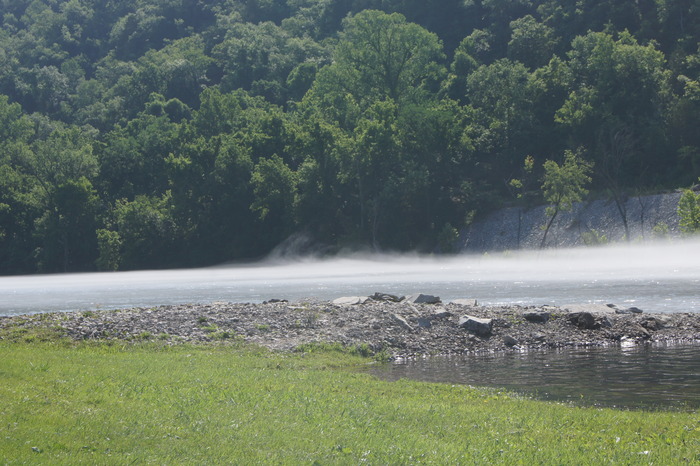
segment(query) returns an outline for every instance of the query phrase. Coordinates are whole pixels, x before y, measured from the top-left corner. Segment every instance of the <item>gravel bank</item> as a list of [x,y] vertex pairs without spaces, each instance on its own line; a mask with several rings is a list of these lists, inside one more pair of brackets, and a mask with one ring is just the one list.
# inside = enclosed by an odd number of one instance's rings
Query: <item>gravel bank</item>
[[654,343],[684,343],[700,341],[700,313],[650,314],[595,305],[559,307],[539,307],[517,306],[498,307],[451,303],[423,304],[404,302],[379,301],[368,299],[362,304],[336,304],[332,302],[271,302],[260,304],[215,303],[206,305],[185,305],[103,311],[40,314],[0,318],[0,339],[16,338],[33,327],[50,328],[76,340],[160,340],[174,344],[207,342],[244,341],[283,351],[291,351],[303,344],[316,342],[339,343],[346,345],[365,345],[377,352],[382,351],[394,358],[423,355],[454,354],[487,351],[511,351],[582,346],[632,345]]

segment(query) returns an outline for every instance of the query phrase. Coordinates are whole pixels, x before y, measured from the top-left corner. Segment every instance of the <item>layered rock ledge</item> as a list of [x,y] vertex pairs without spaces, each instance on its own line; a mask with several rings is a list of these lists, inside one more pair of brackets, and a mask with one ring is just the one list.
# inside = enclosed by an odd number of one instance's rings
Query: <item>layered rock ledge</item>
[[446,304],[425,298],[395,300],[389,295],[375,295],[375,299],[362,297],[325,302],[312,301],[293,303],[277,300],[260,304],[224,303],[177,305],[109,311],[91,311],[0,317],[0,339],[21,338],[43,328],[76,340],[162,341],[170,344],[208,342],[244,341],[277,350],[290,351],[310,343],[338,343],[348,346],[360,345],[375,352],[383,352],[394,358],[444,354],[460,354],[487,351],[518,351],[551,348],[700,342],[700,313],[649,314],[635,309],[618,309],[610,305],[532,306],[481,306],[471,299]]

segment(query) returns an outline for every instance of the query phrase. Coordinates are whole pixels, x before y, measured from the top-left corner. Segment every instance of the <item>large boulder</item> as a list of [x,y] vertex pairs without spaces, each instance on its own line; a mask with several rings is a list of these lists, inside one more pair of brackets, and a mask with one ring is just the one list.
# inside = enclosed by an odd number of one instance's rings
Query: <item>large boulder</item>
[[480,318],[472,316],[466,315],[460,318],[459,323],[459,327],[463,328],[480,336],[487,336],[491,335],[493,326],[493,319]]
[[524,317],[527,321],[535,323],[545,323],[550,319],[551,314],[547,312],[537,311],[532,312],[528,312],[524,314]]
[[591,313],[587,312],[573,312],[568,315],[568,320],[579,328],[588,330],[593,329],[599,329],[601,325],[594,317]]

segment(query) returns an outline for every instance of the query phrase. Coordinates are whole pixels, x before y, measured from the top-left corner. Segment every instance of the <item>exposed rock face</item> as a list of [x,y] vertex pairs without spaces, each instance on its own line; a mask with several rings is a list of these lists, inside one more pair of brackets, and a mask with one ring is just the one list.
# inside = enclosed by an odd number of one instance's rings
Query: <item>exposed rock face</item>
[[[262,345],[277,350],[293,350],[302,344],[312,342],[335,342],[347,345],[367,344],[373,351],[383,351],[394,357],[491,351],[505,351],[583,346],[593,346],[700,341],[700,313],[659,314],[573,313],[563,308],[522,306],[463,306],[453,303],[437,305],[365,300],[364,304],[337,304],[329,302],[288,303],[281,301],[264,304],[241,304],[219,303],[204,305],[184,305],[105,311],[41,314],[24,316],[0,317],[0,339],[11,339],[31,328],[55,329],[76,340],[154,340],[169,344],[209,342],[245,342]],[[352,302],[359,303],[363,299],[357,298]]]
[[[540,245],[543,233],[541,226],[547,222],[546,205],[529,209],[515,207],[502,209],[474,222],[460,234],[460,249],[472,252],[497,251],[519,249],[537,249]],[[585,235],[594,232],[604,236],[611,242],[623,241],[626,233],[619,209],[613,201],[598,200],[593,202],[575,204],[572,212],[563,212],[559,214],[548,235],[547,247],[566,247],[584,245]],[[671,193],[649,196],[629,197],[624,204],[629,232],[629,238],[635,240],[639,238],[650,239],[655,237],[655,227],[666,225],[670,236],[679,236],[677,206],[681,193]]]

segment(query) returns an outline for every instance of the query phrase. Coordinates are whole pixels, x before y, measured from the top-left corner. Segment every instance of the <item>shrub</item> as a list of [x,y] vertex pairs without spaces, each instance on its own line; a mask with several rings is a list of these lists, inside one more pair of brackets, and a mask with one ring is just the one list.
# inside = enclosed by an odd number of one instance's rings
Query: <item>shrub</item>
[[685,234],[695,234],[700,232],[700,193],[696,193],[689,189],[686,189],[683,193],[679,201],[677,212],[679,216],[679,224],[681,232]]

